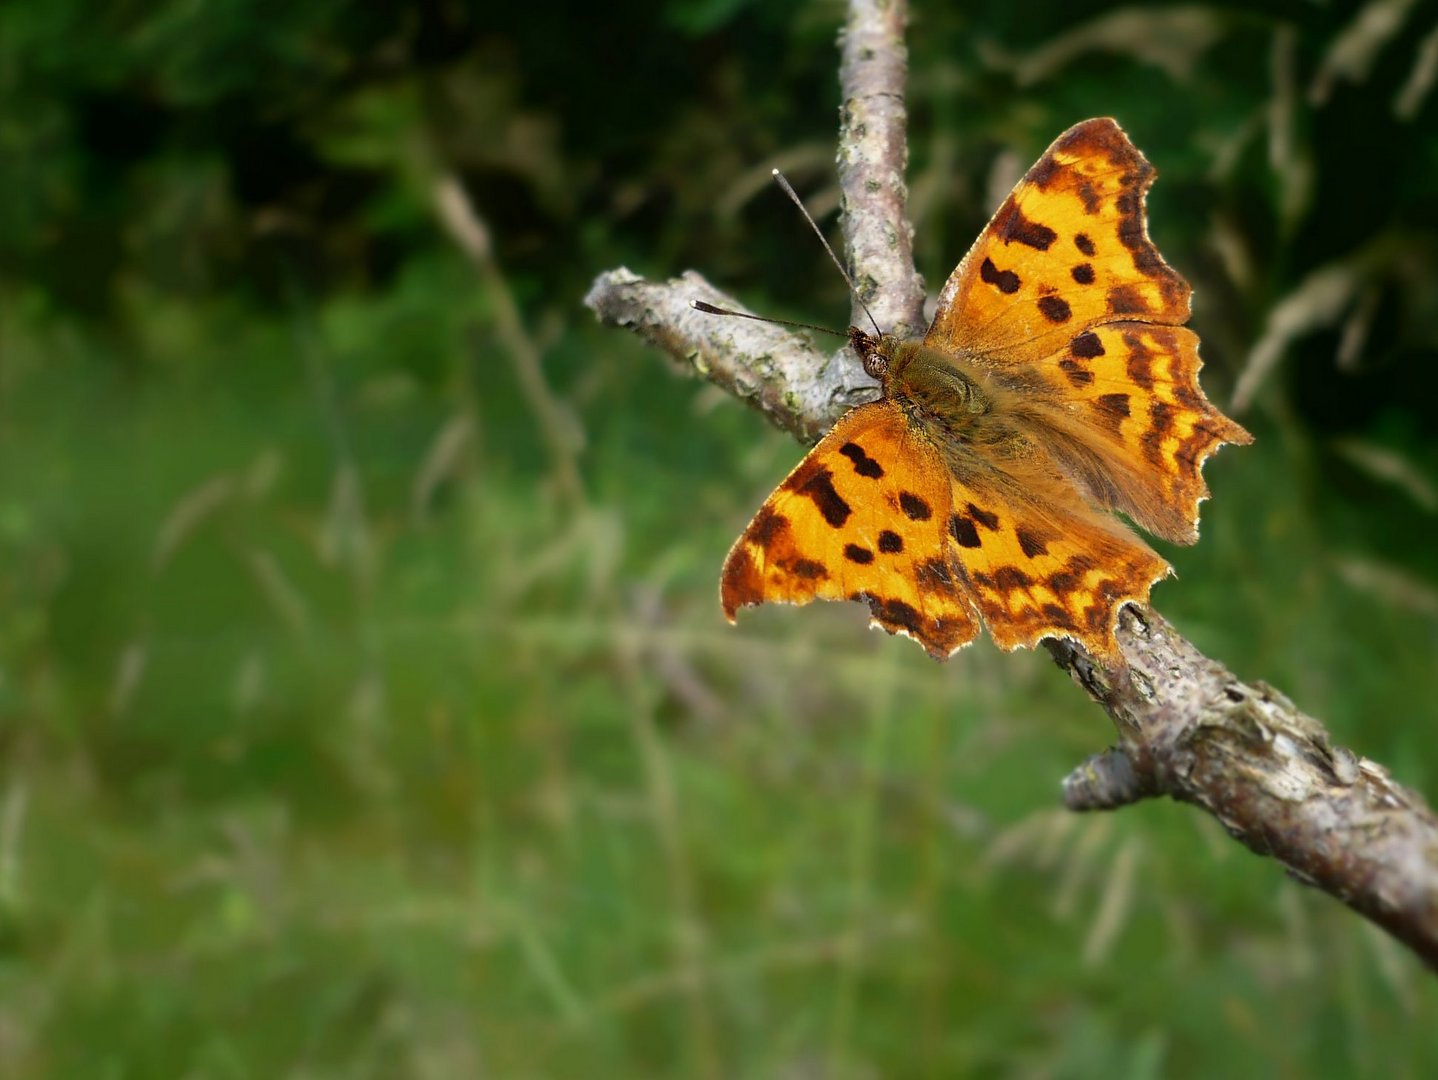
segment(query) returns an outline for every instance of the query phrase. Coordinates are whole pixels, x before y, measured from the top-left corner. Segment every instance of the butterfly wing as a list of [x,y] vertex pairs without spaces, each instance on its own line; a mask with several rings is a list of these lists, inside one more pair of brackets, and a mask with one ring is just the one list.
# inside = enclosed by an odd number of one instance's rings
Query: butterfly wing
[[924,345],[989,372],[998,381],[1022,388],[1021,408],[1034,435],[1098,506],[1124,511],[1155,534],[1179,543],[1195,541],[1198,504],[1208,493],[1200,472],[1204,459],[1223,442],[1248,443],[1252,437],[1211,405],[1198,385],[1197,337],[1181,327],[1190,314],[1190,288],[1164,261],[1148,237],[1144,201],[1155,171],[1112,119],[1081,122],[1058,138],[1014,189],[945,285]]
[[740,607],[768,602],[803,604],[815,599],[867,601],[874,625],[915,638],[934,657],[944,659],[977,636],[978,624],[969,600],[951,572],[947,526],[951,504],[951,478],[935,448],[891,400],[859,406],[847,413],[775,490],[730,551],[721,576],[721,603],[731,623]]
[[1075,639],[1097,658],[1118,660],[1113,629],[1121,603],[1147,601],[1151,584],[1169,572],[1169,565],[1117,521],[1084,505],[1041,453],[1028,453],[997,463],[974,450],[949,445],[946,457],[897,404],[886,399],[849,412],[772,494],[728,554],[721,579],[721,603],[732,622],[740,607],[768,602],[803,604],[815,599],[866,601],[875,625],[916,639],[935,658],[945,658],[977,636],[980,616],[997,644],[1007,651],[1058,635]]
[[1029,420],[1027,430],[1099,506],[1123,511],[1150,532],[1176,543],[1196,543],[1199,504],[1209,493],[1201,471],[1205,460],[1225,443],[1252,443],[1251,434],[1217,410],[1205,397],[1198,384],[1198,335],[1186,328],[1126,321],[1099,325],[1073,338],[1056,360],[1063,386],[1059,393],[1033,394],[1020,412]]
[[1079,642],[1091,654],[1112,663],[1120,660],[1113,632],[1120,606],[1128,600],[1146,604],[1152,584],[1171,572],[1167,563],[1114,518],[1086,506],[1040,457],[1007,462],[1002,469],[970,452],[961,452],[952,467],[952,512],[947,526],[951,560],[996,644],[1006,650],[1033,646],[1046,637],[1069,637]]
[[1056,354],[1077,333],[1104,322],[1129,320],[1181,325],[1190,317],[1190,288],[1164,261],[1147,236],[1144,198],[1155,172],[1112,119],[1102,118],[1082,122],[1061,135],[1019,182],[945,284],[925,343],[959,351],[998,364],[1039,363]]

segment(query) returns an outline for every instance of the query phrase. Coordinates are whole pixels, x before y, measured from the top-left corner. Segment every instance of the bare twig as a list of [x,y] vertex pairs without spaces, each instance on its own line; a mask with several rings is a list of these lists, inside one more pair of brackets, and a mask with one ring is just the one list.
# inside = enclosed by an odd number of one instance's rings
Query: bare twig
[[1384,767],[1331,743],[1326,730],[1271,686],[1240,681],[1222,665],[1204,656],[1154,611],[1130,606],[1121,615],[1118,638],[1129,670],[1108,673],[1069,644],[1049,643],[1056,661],[1105,708],[1119,732],[1119,746],[1083,764],[1064,783],[1065,803],[1074,810],[1108,809],[1162,794],[1204,808],[1252,851],[1279,859],[1292,875],[1337,897],[1405,942],[1432,967],[1438,968],[1438,819],[1419,795],[1396,783]]
[[[1438,820],[1419,795],[1395,783],[1383,767],[1332,744],[1323,728],[1268,685],[1242,682],[1220,664],[1204,656],[1153,610],[1129,605],[1121,614],[1118,639],[1126,666],[1108,671],[1067,640],[1047,642],[1049,654],[1105,709],[1118,730],[1118,745],[1082,764],[1064,783],[1064,802],[1073,810],[1110,809],[1160,795],[1202,807],[1251,850],[1280,860],[1290,874],[1333,895],[1404,942],[1431,967],[1438,968]],[[759,406],[776,424],[808,440],[828,427],[841,409],[871,387],[852,358],[834,364],[776,327],[698,316],[687,307],[692,297],[733,307],[695,273],[667,283],[649,283],[621,269],[600,276],[585,301],[605,323],[633,328],[713,381]],[[856,276],[869,302],[897,325],[920,329],[902,184],[904,55],[899,36],[905,4],[852,0],[841,72],[845,101],[839,157],[846,204],[846,236]]]
[[[900,0],[853,0],[841,41],[841,82],[843,97],[838,157],[843,229],[853,278],[884,329],[905,337],[923,332],[924,285],[914,266],[912,243],[913,229],[907,218],[905,172],[907,162],[906,115],[904,92],[908,62],[903,40],[908,5]],[[856,302],[851,322],[859,326],[861,313]]]
[[847,409],[876,393],[875,385],[854,362],[847,344],[836,354],[821,353],[801,337],[781,326],[744,319],[719,317],[694,310],[690,302],[696,300],[745,312],[743,305],[719,291],[693,270],[665,283],[650,282],[622,267],[599,275],[584,301],[605,324],[631,329],[691,370],[753,405],[778,426],[807,442],[817,439]]

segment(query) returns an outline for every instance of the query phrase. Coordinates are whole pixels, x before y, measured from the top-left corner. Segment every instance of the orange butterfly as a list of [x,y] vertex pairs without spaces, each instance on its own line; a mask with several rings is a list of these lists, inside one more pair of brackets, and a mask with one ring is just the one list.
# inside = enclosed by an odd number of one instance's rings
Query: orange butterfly
[[1195,543],[1204,460],[1223,443],[1248,444],[1252,436],[1213,407],[1198,386],[1198,337],[1183,325],[1190,316],[1190,288],[1164,261],[1147,236],[1144,199],[1155,171],[1112,119],[1093,119],[1065,131],[1017,185],[942,289],[936,315],[922,342],[875,338],[851,326],[849,338],[868,372],[882,383],[882,399],[850,410],[772,494],[731,549],[723,569],[720,600],[731,623],[740,607],[768,602],[806,603],[816,598],[867,602],[875,625],[916,639],[935,658],[944,659],[977,636],[981,619],[1001,649],[1032,646],[1046,637],[1070,637],[1101,661],[1120,662],[1114,631],[1121,604],[1147,601],[1152,584],[1170,572],[1169,565],[1108,511],[1120,511],[1154,535],[1179,543]]

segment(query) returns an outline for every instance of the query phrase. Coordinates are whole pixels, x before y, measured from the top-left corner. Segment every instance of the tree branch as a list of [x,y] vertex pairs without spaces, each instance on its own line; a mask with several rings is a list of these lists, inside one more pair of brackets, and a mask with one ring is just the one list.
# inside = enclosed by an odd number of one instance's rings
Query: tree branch
[[[1127,666],[1108,671],[1070,641],[1046,641],[1051,656],[1111,716],[1118,733],[1118,745],[1080,765],[1063,783],[1064,802],[1073,810],[1110,809],[1162,795],[1203,808],[1251,851],[1278,859],[1293,876],[1327,892],[1402,940],[1432,968],[1438,969],[1438,819],[1419,795],[1394,782],[1384,767],[1332,744],[1322,726],[1265,683],[1243,683],[1222,665],[1204,656],[1153,610],[1130,605],[1121,612],[1117,638]],[[781,327],[703,315],[688,308],[691,298],[737,308],[695,272],[665,283],[650,283],[623,269],[600,274],[585,301],[605,324],[628,327],[710,380],[759,408],[777,425],[811,442],[849,406],[873,394],[873,385],[847,350],[827,358]],[[907,333],[922,332],[922,284],[913,267],[904,185],[904,3],[851,0],[841,71],[844,100],[838,156],[845,211],[845,237],[859,287],[882,321]]]
[[771,422],[805,442],[814,442],[850,407],[877,396],[877,385],[863,373],[847,344],[834,354],[824,355],[803,338],[782,326],[740,318],[727,318],[692,310],[692,299],[743,312],[748,309],[710,284],[703,276],[692,270],[664,283],[651,282],[622,267],[600,274],[583,301],[605,325],[628,328],[664,351],[682,367],[718,385],[765,414]]
[[[923,280],[915,270],[912,247],[913,229],[907,218],[905,171],[907,162],[906,113],[904,94],[908,57],[902,40],[908,9],[903,1],[854,0],[841,40],[841,85],[843,89],[837,162],[841,191],[842,226],[855,284],[882,326],[902,338],[920,334],[925,330]],[[863,325],[867,320],[856,301],[851,316],[852,325]]]

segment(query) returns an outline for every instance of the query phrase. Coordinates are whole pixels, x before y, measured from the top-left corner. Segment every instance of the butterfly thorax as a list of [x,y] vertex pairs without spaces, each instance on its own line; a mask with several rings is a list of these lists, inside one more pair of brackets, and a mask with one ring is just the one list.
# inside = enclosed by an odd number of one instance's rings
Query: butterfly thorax
[[961,439],[993,412],[994,402],[991,389],[986,387],[977,372],[972,371],[958,358],[946,356],[916,341],[901,341],[891,335],[876,338],[851,327],[850,338],[868,373],[881,382],[885,397],[900,405],[908,416],[931,431],[942,432]]

